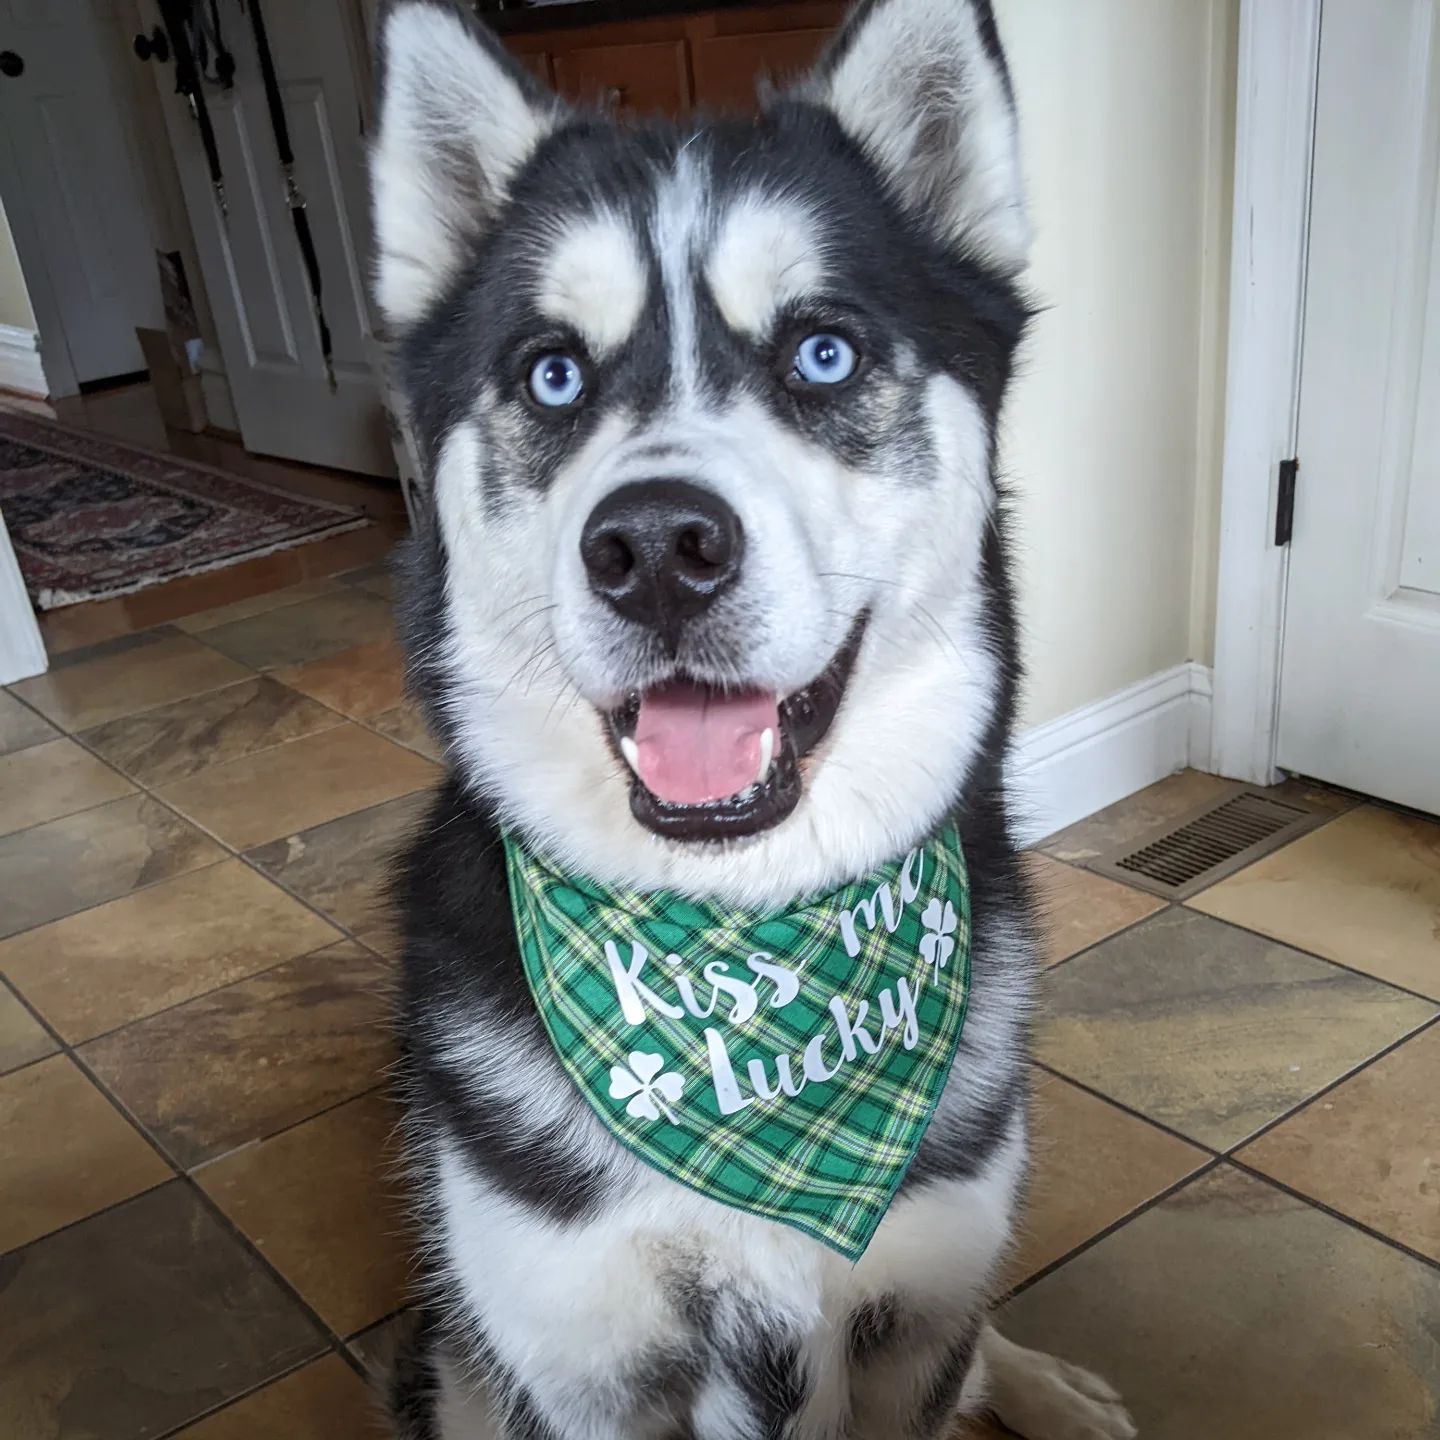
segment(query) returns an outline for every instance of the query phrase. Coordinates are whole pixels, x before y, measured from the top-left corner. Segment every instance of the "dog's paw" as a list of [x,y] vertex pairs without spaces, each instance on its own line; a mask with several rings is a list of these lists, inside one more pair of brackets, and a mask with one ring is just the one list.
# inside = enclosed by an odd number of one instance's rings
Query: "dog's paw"
[[999,1414],[1006,1425],[1027,1440],[1132,1440],[1138,1433],[1117,1392],[1104,1379],[1079,1366],[1049,1355],[1040,1355],[1028,1378],[1028,1395],[1011,1397],[1007,1410]]
[[1006,1427],[1026,1440],[1133,1440],[1138,1432],[1115,1389],[1099,1376],[1079,1366],[1043,1352],[1023,1349],[1000,1338],[989,1331],[993,1410]]

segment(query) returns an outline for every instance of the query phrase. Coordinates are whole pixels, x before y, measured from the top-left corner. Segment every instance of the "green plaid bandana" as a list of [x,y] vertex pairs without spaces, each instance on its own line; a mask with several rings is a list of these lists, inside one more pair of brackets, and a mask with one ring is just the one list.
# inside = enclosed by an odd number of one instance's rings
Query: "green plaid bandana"
[[665,1175],[721,1203],[794,1226],[854,1260],[862,1255],[904,1177],[945,1085],[965,1020],[970,976],[969,889],[959,834],[953,829],[867,878],[779,913],[759,914],[668,893],[625,893],[559,873],[508,835],[505,842],[513,911],[526,978],[557,1055],[583,1096],[617,1140]]

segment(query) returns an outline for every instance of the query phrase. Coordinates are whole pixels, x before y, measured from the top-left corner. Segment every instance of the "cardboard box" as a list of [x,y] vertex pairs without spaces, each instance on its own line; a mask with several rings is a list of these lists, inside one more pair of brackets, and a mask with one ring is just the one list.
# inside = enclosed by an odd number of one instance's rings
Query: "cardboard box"
[[163,421],[167,428],[191,433],[203,431],[207,425],[207,415],[201,389],[200,376],[192,371],[184,343],[175,341],[168,331],[137,327],[136,332]]

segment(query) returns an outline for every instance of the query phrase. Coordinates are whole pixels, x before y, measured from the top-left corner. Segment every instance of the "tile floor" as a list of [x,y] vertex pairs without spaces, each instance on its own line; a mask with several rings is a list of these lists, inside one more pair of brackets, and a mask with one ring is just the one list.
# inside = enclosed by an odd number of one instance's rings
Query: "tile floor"
[[[393,1118],[383,1084],[393,1046],[384,1021],[395,944],[376,895],[385,856],[414,821],[437,774],[434,752],[402,698],[383,570],[371,566],[174,615],[171,623],[66,651],[50,674],[0,692],[0,1429],[6,1440],[273,1437],[278,1440],[349,1440],[380,1433],[364,1377],[384,1352],[406,1289],[406,1230],[389,1175]],[[1336,796],[1323,826],[1177,907],[1086,870],[1099,853],[1226,790],[1223,781],[1184,773],[1051,838],[1032,859],[1051,937],[1035,1069],[1036,1177],[1002,1312],[1010,1334],[1098,1368],[1121,1386],[1150,1440],[1410,1440],[1440,1432],[1440,826]]]

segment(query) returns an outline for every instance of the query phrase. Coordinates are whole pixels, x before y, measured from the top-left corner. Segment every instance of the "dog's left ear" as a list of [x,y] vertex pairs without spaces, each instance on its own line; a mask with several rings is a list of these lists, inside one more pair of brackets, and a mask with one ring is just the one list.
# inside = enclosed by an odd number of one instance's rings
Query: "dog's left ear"
[[560,100],[542,88],[456,0],[390,0],[379,21],[380,97],[378,135],[371,148],[370,165],[376,255],[374,295],[388,323],[400,330],[421,318],[458,272],[472,243],[497,219],[515,175],[563,115]]
[[861,0],[799,94],[830,109],[872,160],[908,208],[953,247],[966,249],[1010,275],[1025,267],[1031,238],[1020,165],[1014,96],[989,0]]

